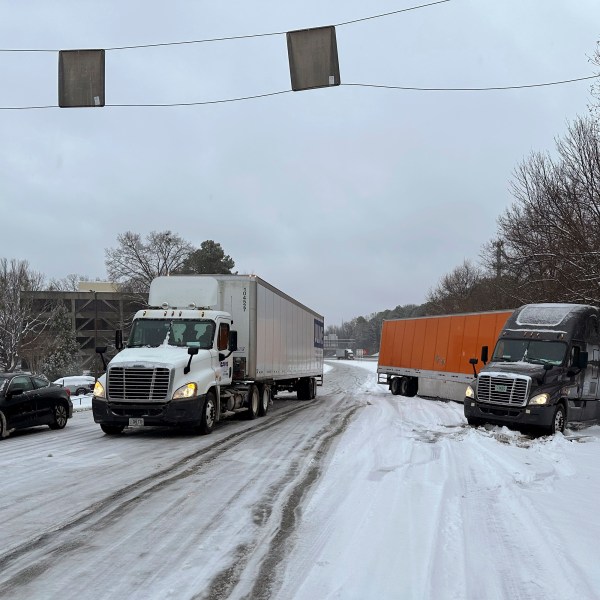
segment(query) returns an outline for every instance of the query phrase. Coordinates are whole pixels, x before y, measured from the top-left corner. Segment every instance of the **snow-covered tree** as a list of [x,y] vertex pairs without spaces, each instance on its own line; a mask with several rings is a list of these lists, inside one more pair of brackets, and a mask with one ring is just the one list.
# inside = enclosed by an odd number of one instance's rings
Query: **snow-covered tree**
[[27,261],[11,260],[0,258],[0,370],[7,371],[14,371],[20,367],[20,347],[25,335],[35,339],[46,326],[48,319],[39,315],[44,311],[36,310],[32,300],[22,296],[22,291],[38,291],[42,289],[44,279],[43,275],[31,270]]

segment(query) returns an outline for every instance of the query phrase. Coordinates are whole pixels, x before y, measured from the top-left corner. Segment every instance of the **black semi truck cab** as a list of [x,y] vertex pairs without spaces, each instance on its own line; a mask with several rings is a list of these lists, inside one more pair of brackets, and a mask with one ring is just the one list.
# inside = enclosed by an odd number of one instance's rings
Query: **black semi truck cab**
[[533,427],[542,429],[549,433],[562,432],[569,422],[593,422],[600,419],[599,363],[600,357],[600,309],[590,305],[542,303],[525,305],[514,311],[501,331],[489,363],[487,347],[482,348],[481,359],[484,365],[474,381],[467,388],[464,403],[464,413],[470,425],[489,423],[518,427]]

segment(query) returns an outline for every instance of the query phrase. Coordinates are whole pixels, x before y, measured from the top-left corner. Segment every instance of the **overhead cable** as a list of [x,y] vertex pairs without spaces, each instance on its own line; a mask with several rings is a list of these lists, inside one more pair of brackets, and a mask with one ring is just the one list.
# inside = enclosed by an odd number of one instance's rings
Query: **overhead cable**
[[[120,46],[104,48],[105,51],[112,51],[170,46],[185,45],[227,41],[255,38],[284,35],[288,32],[285,31],[245,35],[182,41],[143,44],[135,45]],[[332,25],[337,27],[390,16],[453,1],[451,0],[438,0],[438,1],[380,14],[374,15]],[[59,52],[61,49],[26,49],[0,48],[0,52],[21,52],[25,53],[48,52]]]

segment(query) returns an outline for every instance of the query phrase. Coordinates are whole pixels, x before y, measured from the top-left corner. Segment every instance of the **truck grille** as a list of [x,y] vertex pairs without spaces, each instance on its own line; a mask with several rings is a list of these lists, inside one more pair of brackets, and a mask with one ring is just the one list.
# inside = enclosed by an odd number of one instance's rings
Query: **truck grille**
[[129,368],[113,367],[108,371],[108,396],[110,400],[137,401],[163,401],[167,399],[169,389],[170,373],[169,369],[163,368],[153,368],[133,367]]
[[493,374],[480,374],[478,378],[477,396],[480,401],[500,404],[505,405],[513,405],[524,406],[528,398],[529,387],[531,379],[525,376],[497,376]]

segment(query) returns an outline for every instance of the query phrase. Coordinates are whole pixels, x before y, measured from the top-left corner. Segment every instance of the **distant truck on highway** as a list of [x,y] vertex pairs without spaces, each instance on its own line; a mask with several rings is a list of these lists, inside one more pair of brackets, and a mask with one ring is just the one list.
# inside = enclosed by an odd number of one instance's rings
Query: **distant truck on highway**
[[414,396],[418,394],[427,397],[440,398],[464,402],[466,387],[472,382],[475,372],[471,359],[479,354],[482,346],[493,347],[501,330],[512,311],[486,312],[387,320],[383,321],[377,370],[379,383],[386,385],[394,395]]
[[467,388],[464,403],[464,413],[470,425],[490,423],[520,427],[533,426],[550,433],[563,431],[568,422],[594,422],[600,420],[600,387],[599,383],[600,357],[600,309],[594,306],[575,304],[547,304],[527,304],[514,311],[509,317],[501,331],[489,363],[487,346],[481,349],[481,359],[486,365]]
[[339,361],[340,359],[353,360],[354,358],[354,354],[352,350],[350,349],[338,349],[340,348],[336,349],[336,357]]
[[[116,345],[119,352],[110,362],[95,386],[92,403],[94,419],[106,434],[119,434],[127,427],[162,425],[191,427],[200,433],[210,433],[216,423],[225,416],[244,411],[250,420],[266,414],[273,396],[280,390],[295,391],[299,400],[314,400],[323,377],[324,318],[255,275],[193,275],[160,277],[152,281],[149,293],[149,308],[136,312],[127,344],[123,347],[121,333],[117,332]],[[102,355],[106,348],[97,348]]]

